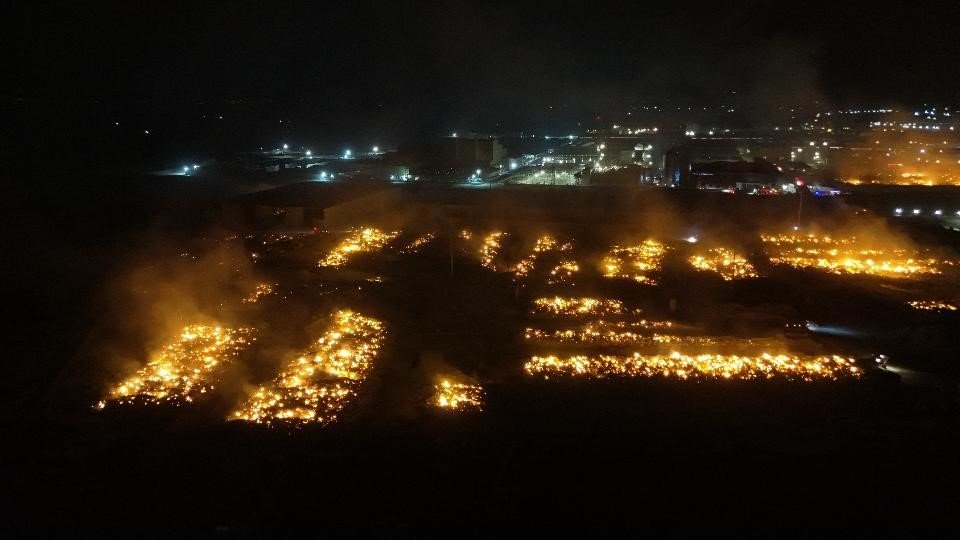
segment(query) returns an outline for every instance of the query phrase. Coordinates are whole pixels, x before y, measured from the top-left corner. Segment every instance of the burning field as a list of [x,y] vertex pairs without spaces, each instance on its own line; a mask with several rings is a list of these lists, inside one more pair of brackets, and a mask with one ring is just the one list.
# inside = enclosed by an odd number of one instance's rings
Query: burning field
[[[488,227],[461,230],[446,237],[434,224],[406,231],[363,225],[342,236],[320,233],[281,239],[275,250],[272,238],[253,243],[255,272],[240,265],[230,268],[231,286],[218,298],[207,280],[192,284],[194,296],[207,301],[200,320],[232,321],[230,326],[188,325],[135,374],[110,388],[96,408],[132,403],[181,405],[213,391],[224,381],[222,370],[258,337],[258,347],[247,354],[255,368],[238,365],[239,383],[230,392],[218,391],[225,406],[217,416],[241,423],[281,426],[328,425],[341,419],[346,409],[380,392],[397,396],[419,411],[426,405],[444,411],[483,411],[488,398],[477,379],[497,385],[520,374],[519,380],[572,378],[585,379],[770,380],[806,381],[858,379],[869,366],[855,363],[847,349],[805,339],[799,347],[782,322],[738,325],[738,313],[750,311],[749,301],[734,297],[765,286],[762,302],[777,303],[778,287],[793,292],[796,283],[778,284],[779,277],[764,268],[755,250],[717,246],[745,245],[711,239],[698,244],[676,234],[673,241],[652,238],[614,243],[610,239],[538,232],[534,235]],[[890,276],[937,275],[952,263],[923,255],[921,249],[900,243],[885,247],[855,237],[793,233],[760,237],[772,264],[823,270],[836,274]],[[910,298],[953,298],[945,287],[930,292],[918,286],[895,293],[898,305],[936,314],[958,310],[953,302]],[[456,358],[431,373],[460,373],[449,380],[408,376],[420,361],[409,357],[432,347],[440,358]],[[383,367],[385,328],[391,328],[391,358],[397,348],[409,359]],[[727,313],[710,313],[709,301],[722,298],[730,305],[740,301],[748,307]],[[741,285],[729,283],[759,276],[752,259],[771,277]],[[229,314],[223,297],[243,305],[239,313]],[[364,384],[376,368],[391,375],[373,377],[377,384]],[[405,387],[384,390],[398,374]],[[330,314],[317,330],[316,310]],[[287,349],[284,338],[311,345]],[[361,388],[373,388],[362,400],[356,400]],[[711,273],[721,279],[697,279]],[[778,313],[792,313],[781,305]]]

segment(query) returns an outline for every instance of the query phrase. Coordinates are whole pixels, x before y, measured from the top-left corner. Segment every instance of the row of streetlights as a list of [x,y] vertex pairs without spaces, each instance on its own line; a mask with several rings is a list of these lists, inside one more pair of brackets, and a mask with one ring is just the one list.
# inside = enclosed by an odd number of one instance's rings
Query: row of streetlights
[[[351,159],[353,156],[353,151],[350,149],[346,149],[341,157],[344,159]],[[371,149],[371,154],[377,154],[381,153],[379,146],[374,145]],[[312,157],[312,151],[308,149],[304,151],[307,157]],[[285,143],[281,146],[284,151],[289,151],[289,145]]]

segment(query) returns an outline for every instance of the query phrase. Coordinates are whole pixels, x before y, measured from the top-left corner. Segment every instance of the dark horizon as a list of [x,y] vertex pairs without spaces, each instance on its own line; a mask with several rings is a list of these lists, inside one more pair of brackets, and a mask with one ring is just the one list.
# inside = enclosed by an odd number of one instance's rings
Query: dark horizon
[[455,126],[480,129],[542,129],[600,115],[615,117],[650,102],[712,107],[734,105],[748,108],[753,116],[767,115],[781,107],[949,103],[958,101],[960,44],[948,34],[959,13],[956,5],[924,8],[902,2],[886,9],[874,4],[785,6],[776,2],[752,1],[732,7],[683,5],[601,6],[563,1],[540,5],[472,4],[467,2],[266,6],[250,8],[199,5],[180,10],[167,5],[96,10],[81,5],[45,9],[28,5],[8,19],[24,22],[7,35],[15,83],[2,92],[10,102],[96,102],[113,107],[159,112],[179,105],[253,103],[280,117],[306,114],[342,127],[352,118],[419,132]]

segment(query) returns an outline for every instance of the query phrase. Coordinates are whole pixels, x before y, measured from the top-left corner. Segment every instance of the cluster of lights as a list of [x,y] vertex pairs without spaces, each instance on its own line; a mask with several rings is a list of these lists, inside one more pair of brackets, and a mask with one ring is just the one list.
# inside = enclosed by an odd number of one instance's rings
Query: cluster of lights
[[231,361],[254,340],[254,330],[249,328],[234,329],[196,324],[185,327],[175,341],[165,346],[159,353],[134,375],[112,388],[105,399],[97,403],[96,408],[103,409],[108,402],[154,404],[169,403],[176,404],[189,403],[200,394],[205,394],[215,388],[213,377],[218,369]]
[[580,269],[576,261],[568,260],[562,261],[550,271],[547,281],[548,285],[570,284],[574,276]]
[[534,269],[537,258],[543,253],[554,250],[563,251],[571,249],[572,245],[568,243],[560,245],[555,238],[549,235],[545,235],[538,238],[531,253],[522,259],[516,266],[514,270],[515,278],[520,279],[526,277]]
[[724,248],[714,248],[709,250],[703,255],[696,255],[689,257],[689,263],[699,271],[709,271],[717,273],[726,281],[757,277],[757,274],[752,264],[743,256],[730,249]]
[[782,234],[780,235],[762,235],[762,240],[767,244],[771,263],[792,266],[796,268],[814,268],[838,274],[864,274],[888,277],[899,277],[922,274],[938,274],[940,261],[929,258],[924,259],[918,258],[919,253],[901,249],[869,249],[861,245],[855,237],[838,239],[827,236],[818,237],[814,235]]
[[385,232],[375,228],[367,227],[352,230],[346,239],[339,244],[317,264],[321,267],[339,267],[344,265],[353,254],[378,251],[399,235],[399,232]]
[[267,283],[259,283],[251,293],[241,301],[244,303],[257,303],[263,297],[274,293],[274,285]]
[[533,314],[546,314],[564,316],[593,316],[620,315],[625,313],[625,308],[621,301],[613,299],[578,297],[565,298],[557,296],[552,298],[539,298],[533,301]]
[[916,300],[912,301],[907,301],[908,305],[918,310],[933,311],[943,312],[944,311],[957,311],[958,309],[957,305],[949,302],[932,300]]
[[610,278],[629,278],[638,282],[652,285],[656,283],[650,274],[659,270],[667,248],[660,242],[653,240],[646,240],[642,244],[627,247],[615,246],[608,255],[602,261],[603,276]]
[[740,380],[781,378],[808,381],[861,376],[861,372],[852,359],[838,356],[818,356],[804,357],[788,354],[729,355],[715,354],[688,355],[676,352],[664,355],[644,355],[637,353],[630,355],[605,355],[589,356],[579,355],[562,358],[555,356],[533,356],[523,367],[528,374],[548,377],[552,375],[594,378],[619,377],[663,377],[682,379],[736,379]]
[[[904,209],[900,207],[894,209],[894,215],[898,216],[902,216],[904,213]],[[943,215],[944,213],[942,209],[936,209],[931,213],[935,216],[939,217]],[[912,215],[921,215],[922,210],[918,208],[912,210]],[[960,210],[954,212],[955,216],[960,216]]]
[[332,324],[308,352],[290,361],[270,384],[258,388],[248,400],[229,418],[263,424],[283,423],[296,424],[318,423],[325,424],[335,421],[338,415],[356,394],[356,390],[366,377],[379,350],[383,337],[382,322],[348,311],[339,311],[334,314]]
[[481,410],[483,402],[483,390],[479,385],[449,382],[449,380],[443,380],[434,387],[435,391],[434,395],[430,402],[434,406],[441,409],[458,411],[473,410]]

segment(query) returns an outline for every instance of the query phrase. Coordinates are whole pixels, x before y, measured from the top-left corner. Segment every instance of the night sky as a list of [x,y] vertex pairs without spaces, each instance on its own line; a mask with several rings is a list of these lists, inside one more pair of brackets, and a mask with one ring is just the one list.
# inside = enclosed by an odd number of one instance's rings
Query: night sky
[[465,126],[487,129],[525,129],[597,115],[616,117],[633,106],[656,102],[697,106],[740,105],[760,116],[783,106],[948,103],[960,98],[960,40],[955,26],[960,17],[958,3],[828,3],[743,1],[702,7],[692,2],[611,3],[555,1],[531,3],[457,2],[332,2],[206,5],[197,1],[187,8],[127,3],[108,8],[79,3],[43,8],[27,4],[5,19],[12,29],[3,36],[14,76],[2,93],[11,99],[85,101],[163,108],[186,103],[256,103],[280,117],[308,115],[346,129],[352,121],[388,123],[409,131]]

